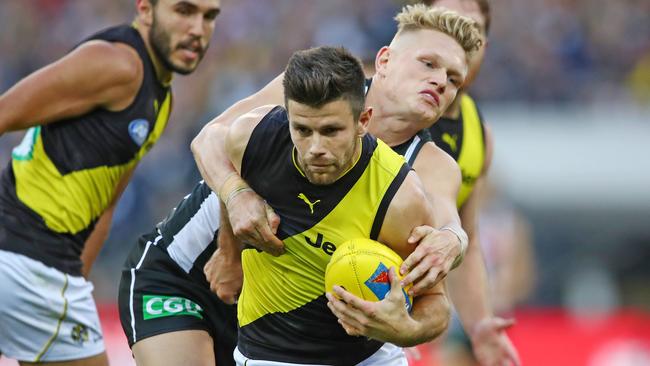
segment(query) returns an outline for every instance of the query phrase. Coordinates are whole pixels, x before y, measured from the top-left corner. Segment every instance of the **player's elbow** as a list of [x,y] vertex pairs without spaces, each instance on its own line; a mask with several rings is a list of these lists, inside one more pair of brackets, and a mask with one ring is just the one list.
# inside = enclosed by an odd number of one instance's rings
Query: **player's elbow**
[[16,124],[13,120],[13,113],[10,112],[11,110],[8,105],[8,103],[4,95],[0,95],[0,136],[7,132],[14,130],[16,129],[11,127]]
[[204,132],[207,127],[206,125],[192,140],[190,146],[192,152],[194,156],[197,156],[198,151],[200,150],[200,146],[202,145],[204,137]]
[[205,144],[209,142],[212,131],[214,127],[212,123],[208,123],[208,124],[204,126],[198,134],[194,138],[191,143],[190,147],[192,152],[195,157],[199,157],[205,148]]

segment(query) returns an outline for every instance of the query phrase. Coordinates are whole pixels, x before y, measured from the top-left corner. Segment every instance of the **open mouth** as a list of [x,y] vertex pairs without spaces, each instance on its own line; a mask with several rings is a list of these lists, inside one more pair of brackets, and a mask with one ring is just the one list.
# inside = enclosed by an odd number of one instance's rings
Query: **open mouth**
[[183,57],[188,60],[193,61],[199,58],[203,51],[203,47],[199,44],[195,42],[185,42],[187,43],[182,43],[178,46],[178,50],[182,53]]

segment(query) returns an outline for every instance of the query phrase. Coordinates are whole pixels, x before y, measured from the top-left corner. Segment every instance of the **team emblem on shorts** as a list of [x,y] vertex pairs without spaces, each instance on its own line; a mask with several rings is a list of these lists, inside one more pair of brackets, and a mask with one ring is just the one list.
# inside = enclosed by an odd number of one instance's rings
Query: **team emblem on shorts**
[[72,328],[71,333],[71,337],[75,342],[79,344],[83,344],[85,342],[89,341],[89,332],[88,327],[82,324],[77,324]]
[[143,144],[147,137],[149,132],[149,122],[144,119],[135,119],[129,123],[128,130],[130,136],[135,143],[139,146]]

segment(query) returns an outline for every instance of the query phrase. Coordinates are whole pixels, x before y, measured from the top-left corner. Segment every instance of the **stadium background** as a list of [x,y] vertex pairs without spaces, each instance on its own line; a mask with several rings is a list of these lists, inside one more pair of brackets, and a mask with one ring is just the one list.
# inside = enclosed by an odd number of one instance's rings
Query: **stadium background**
[[[496,149],[490,178],[504,206],[512,207],[531,224],[537,278],[526,301],[517,309],[518,325],[510,332],[526,365],[650,365],[650,173],[650,0],[494,0],[492,27],[485,63],[472,91],[494,131]],[[117,210],[111,235],[92,273],[96,298],[101,309],[112,365],[125,365],[131,362],[115,312],[118,274],[125,256],[139,235],[149,230],[199,179],[188,145],[203,124],[237,100],[257,90],[281,71],[292,51],[316,45],[344,45],[365,60],[372,60],[375,51],[388,42],[395,29],[392,17],[403,3],[396,0],[222,0],[222,11],[208,54],[196,73],[174,80],[175,103],[170,124],[162,139],[140,165]],[[89,1],[85,0],[1,0],[0,9],[0,93],[29,73],[62,56],[78,41],[103,27],[130,21],[134,15],[134,0]],[[0,138],[0,163],[4,168],[23,133],[12,133]],[[14,364],[4,358],[0,365]]]

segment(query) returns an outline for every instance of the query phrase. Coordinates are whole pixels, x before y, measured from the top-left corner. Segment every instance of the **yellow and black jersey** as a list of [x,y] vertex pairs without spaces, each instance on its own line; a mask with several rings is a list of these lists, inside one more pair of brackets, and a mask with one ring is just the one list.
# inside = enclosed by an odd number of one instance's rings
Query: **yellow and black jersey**
[[459,191],[457,202],[458,207],[462,206],[468,198],[472,191],[476,181],[480,177],[484,164],[486,148],[483,119],[473,99],[464,93],[461,97],[461,112],[458,119],[441,118],[429,128],[432,138],[436,145],[445,151],[456,160],[461,169],[462,175],[462,184]]
[[98,218],[112,201],[117,184],[122,178],[125,172],[134,166],[159,138],[165,127],[171,110],[171,94],[169,86],[161,84],[157,79],[154,67],[139,32],[131,26],[125,25],[104,30],[83,41],[98,40],[124,43],[134,48],[142,59],[144,75],[142,84],[133,103],[122,111],[114,112],[98,108],[84,115],[30,128],[27,132],[21,144],[14,149],[10,165],[2,171],[0,191],[0,248],[25,255],[70,274],[79,275],[81,271],[80,253]]
[[306,179],[296,161],[296,153],[290,137],[287,113],[282,107],[275,107],[255,128],[248,143],[243,157],[241,174],[254,190],[264,198],[281,218],[277,236],[284,241],[287,252],[278,258],[251,248],[243,251],[244,283],[238,306],[239,334],[238,348],[248,358],[293,363],[347,365],[355,364],[370,356],[381,347],[381,343],[362,337],[352,337],[347,335],[327,306],[324,294],[324,274],[326,266],[337,246],[349,239],[360,237],[377,239],[388,206],[409,171],[404,159],[382,142],[369,135],[361,139],[362,151],[358,160],[348,172],[331,185],[313,185]]

